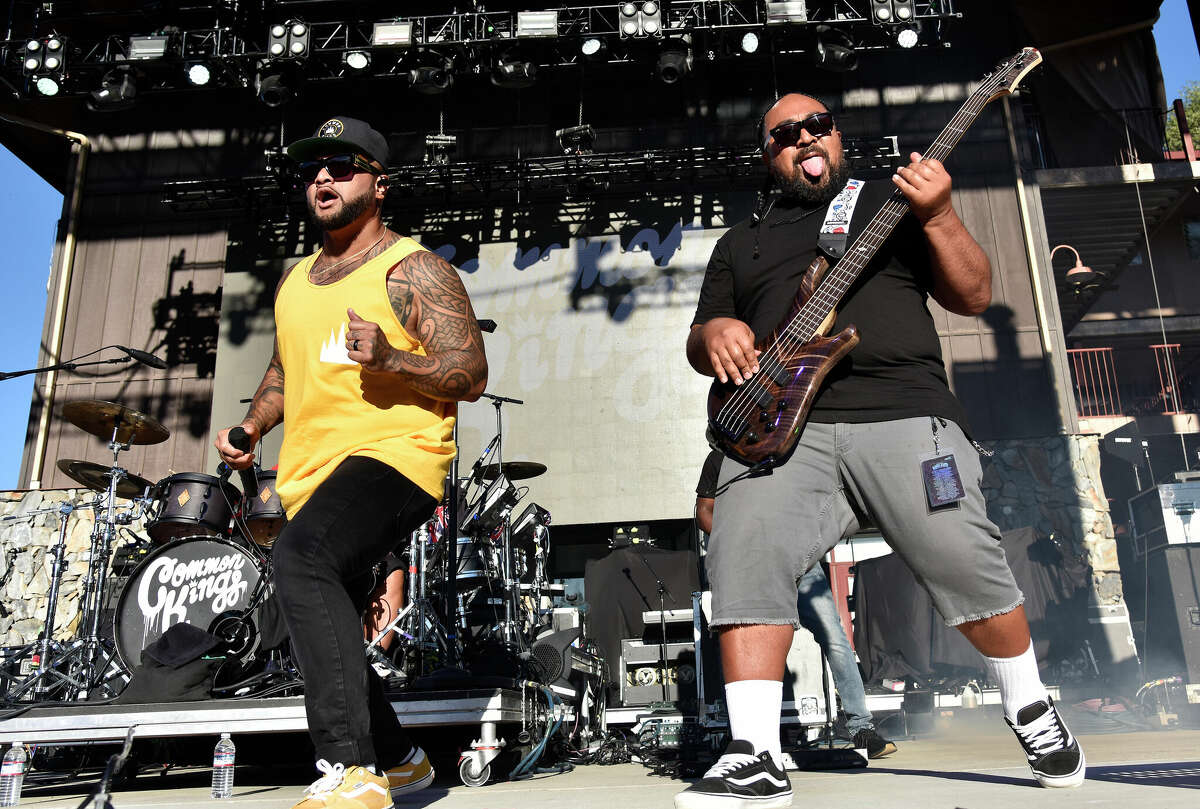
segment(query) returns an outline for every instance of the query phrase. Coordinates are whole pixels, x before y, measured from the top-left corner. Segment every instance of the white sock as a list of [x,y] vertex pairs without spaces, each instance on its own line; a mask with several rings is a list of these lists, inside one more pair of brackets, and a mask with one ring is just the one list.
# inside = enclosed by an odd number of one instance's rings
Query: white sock
[[782,682],[773,680],[744,680],[726,683],[725,689],[731,735],[732,739],[748,741],[753,744],[756,752],[769,751],[777,764],[782,767],[780,735],[780,726],[782,699]]
[[1004,713],[1010,722],[1016,722],[1018,712],[1023,708],[1038,701],[1047,701],[1048,694],[1040,678],[1033,646],[1031,641],[1029,648],[1020,656],[1009,658],[994,658],[983,656],[990,674],[999,686]]

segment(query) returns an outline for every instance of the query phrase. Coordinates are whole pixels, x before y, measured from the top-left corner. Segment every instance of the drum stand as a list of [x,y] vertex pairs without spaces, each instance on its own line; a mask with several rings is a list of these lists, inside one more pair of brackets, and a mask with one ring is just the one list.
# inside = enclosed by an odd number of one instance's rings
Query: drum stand
[[[526,644],[524,636],[518,627],[516,619],[519,609],[519,584],[514,575],[510,528],[510,522],[506,514],[501,524],[501,558],[500,571],[504,596],[504,617],[501,628],[501,640],[510,647],[521,651]],[[503,434],[502,405],[506,402],[517,404],[524,404],[521,400],[484,393],[483,396],[491,400],[495,409],[497,430],[496,437],[496,466],[499,475],[503,469]]]

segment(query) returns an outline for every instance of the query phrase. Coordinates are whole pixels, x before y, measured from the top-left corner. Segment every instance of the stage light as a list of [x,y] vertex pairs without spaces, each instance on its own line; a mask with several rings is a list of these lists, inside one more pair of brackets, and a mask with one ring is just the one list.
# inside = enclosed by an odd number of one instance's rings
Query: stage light
[[766,2],[767,24],[804,23],[808,21],[806,3],[802,0],[791,0],[787,2]]
[[583,56],[591,60],[597,60],[602,59],[605,55],[606,47],[603,41],[597,37],[589,37],[583,40],[580,49]]
[[636,37],[661,37],[663,33],[662,8],[660,4],[654,0],[648,0],[640,3],[626,2],[619,7],[619,30],[621,38]]
[[139,61],[161,59],[166,55],[170,42],[170,36],[161,34],[146,36],[133,36],[129,38],[128,57],[130,61]]
[[513,60],[503,56],[500,61],[493,67],[491,74],[491,81],[495,86],[516,89],[526,88],[535,85],[537,78],[537,65],[531,61]]
[[914,25],[900,27],[896,34],[896,40],[898,45],[903,48],[911,48],[917,45],[919,40],[919,34],[918,30]]
[[61,84],[55,77],[49,76],[42,76],[37,78],[34,85],[37,91],[40,95],[50,97],[58,94],[61,88]]
[[454,78],[448,67],[449,66],[424,66],[412,69],[409,73],[410,83],[413,90],[422,94],[431,95],[443,93],[453,85]]
[[885,24],[893,21],[893,13],[891,0],[872,0],[872,21],[878,24]]
[[516,36],[521,38],[530,37],[558,37],[558,11],[526,11],[517,13],[517,23]]
[[278,108],[288,103],[295,98],[298,92],[300,81],[300,77],[294,63],[284,62],[265,65],[255,77],[255,85],[256,95],[263,104],[272,108]]
[[677,45],[673,43],[660,53],[655,69],[658,79],[665,84],[673,84],[679,82],[690,70],[691,57],[690,52],[683,44],[676,40]]
[[25,56],[22,62],[23,71],[27,77],[45,73],[53,74],[57,82],[61,80],[65,67],[65,52],[64,41],[55,35],[43,40],[29,40],[25,47]]
[[378,22],[374,24],[371,41],[373,46],[385,46],[402,47],[411,45],[413,41],[413,26],[411,22],[405,21],[396,21],[392,22]]
[[753,54],[758,50],[760,42],[757,34],[753,32],[748,32],[741,38],[741,48],[744,53]]
[[311,49],[311,30],[306,23],[296,20],[291,20],[285,23],[272,25],[269,30],[268,43],[268,53],[271,58],[305,58]]
[[370,68],[371,62],[370,52],[356,50],[346,52],[343,57],[343,62],[350,71],[354,73],[361,73],[366,71]]
[[447,166],[456,150],[457,140],[455,135],[435,134],[425,136],[424,147],[424,163]]
[[99,89],[91,92],[87,100],[87,106],[94,111],[107,112],[119,111],[131,108],[136,102],[137,89],[135,80],[128,69],[120,69],[110,72],[104,76]]
[[893,17],[897,21],[902,23],[913,20],[915,15],[914,0],[892,0]]
[[816,32],[817,38],[814,53],[814,60],[817,66],[833,72],[845,72],[853,70],[857,67],[857,55],[852,42],[847,34],[827,26],[816,26]]
[[584,124],[577,126],[569,127],[557,130],[555,134],[559,145],[565,154],[592,154],[595,137],[595,131],[591,125]]
[[190,85],[199,87],[207,85],[211,81],[212,75],[211,69],[204,63],[197,62],[189,65],[186,70],[186,78]]
[[33,74],[40,68],[42,63],[40,58],[31,56],[26,58],[23,66],[24,70],[27,74]]

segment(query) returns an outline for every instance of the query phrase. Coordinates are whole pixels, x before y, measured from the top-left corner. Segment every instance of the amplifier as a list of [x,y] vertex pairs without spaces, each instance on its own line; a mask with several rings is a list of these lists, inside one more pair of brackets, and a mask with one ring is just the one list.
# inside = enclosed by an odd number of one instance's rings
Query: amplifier
[[695,647],[693,642],[671,642],[666,644],[666,665],[662,660],[662,646],[658,643],[648,643],[634,639],[623,639],[618,679],[620,703],[625,707],[648,705],[654,702],[664,701],[662,682],[666,681],[666,701],[680,703],[684,705],[694,705],[696,697]]
[[1148,674],[1153,677],[1183,676],[1186,683],[1200,683],[1200,545],[1176,545],[1151,550],[1148,559],[1149,590],[1146,639],[1144,652]]
[[1196,515],[1200,507],[1200,481],[1188,481],[1169,484],[1161,484],[1130,499],[1129,508],[1135,542],[1139,556],[1158,548],[1170,545],[1200,544],[1200,515]]

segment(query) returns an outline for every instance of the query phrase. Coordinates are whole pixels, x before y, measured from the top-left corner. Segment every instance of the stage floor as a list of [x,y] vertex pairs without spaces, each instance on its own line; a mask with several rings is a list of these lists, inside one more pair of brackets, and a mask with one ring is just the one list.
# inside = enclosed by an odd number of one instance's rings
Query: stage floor
[[[1146,731],[1079,735],[1089,761],[1088,781],[1076,790],[1046,790],[1035,786],[1014,739],[1004,725],[956,720],[937,732],[899,743],[899,753],[858,771],[790,773],[797,807],[815,806],[824,809],[901,809],[1015,807],[1026,809],[1118,806],[1163,809],[1195,807],[1200,788],[1200,730]],[[641,764],[581,767],[570,773],[539,776],[530,780],[469,788],[459,784],[455,773],[442,773],[433,787],[408,797],[403,806],[466,809],[613,809],[670,809],[673,795],[684,783],[651,775]],[[199,804],[253,807],[257,809],[289,809],[316,774],[307,768],[239,768],[232,801],[218,803],[209,799],[207,769],[174,770],[163,776],[146,772],[112,798],[115,809],[174,807]],[[95,781],[76,781],[65,785],[26,786],[21,805],[52,809],[78,806]]]

